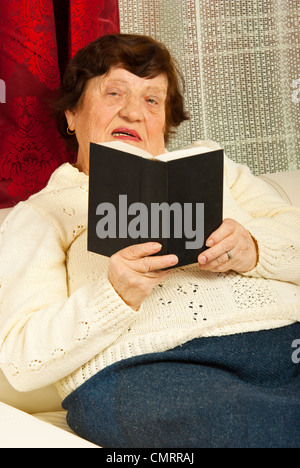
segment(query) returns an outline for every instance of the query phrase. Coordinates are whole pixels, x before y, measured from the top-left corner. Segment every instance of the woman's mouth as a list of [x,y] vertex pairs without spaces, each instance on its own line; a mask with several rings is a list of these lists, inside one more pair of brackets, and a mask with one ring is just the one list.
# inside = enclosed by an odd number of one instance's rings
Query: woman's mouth
[[127,141],[129,140],[132,141],[140,142],[143,140],[142,139],[138,133],[138,132],[132,129],[124,128],[118,128],[114,130],[113,129],[112,136],[115,138]]

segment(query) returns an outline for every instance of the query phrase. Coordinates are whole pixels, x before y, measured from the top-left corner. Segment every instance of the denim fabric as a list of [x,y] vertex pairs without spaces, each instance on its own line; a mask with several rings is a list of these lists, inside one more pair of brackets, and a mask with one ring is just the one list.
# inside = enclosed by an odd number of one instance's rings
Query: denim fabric
[[118,362],[101,371],[86,382],[64,400],[63,407],[68,410],[67,420],[71,428],[82,437],[106,448],[247,448],[300,448],[300,365],[292,362],[292,343],[300,337],[300,323],[279,329],[228,336],[196,339],[169,351],[140,356]]

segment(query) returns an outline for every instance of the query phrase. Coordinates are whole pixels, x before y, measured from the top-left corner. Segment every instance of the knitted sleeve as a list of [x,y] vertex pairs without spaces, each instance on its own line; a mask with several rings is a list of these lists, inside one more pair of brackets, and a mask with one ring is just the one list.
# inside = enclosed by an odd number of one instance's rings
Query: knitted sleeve
[[259,178],[252,175],[248,167],[236,164],[227,159],[227,177],[231,192],[234,199],[239,205],[251,215],[251,220],[243,225],[256,240],[259,248],[259,261],[255,269],[245,274],[247,276],[260,277],[294,283],[300,285],[300,209],[288,205],[278,194],[278,197],[270,186],[265,182]]
[[2,226],[0,237],[0,362],[4,372],[12,385],[20,391],[28,391],[48,385],[57,381],[71,373],[114,342],[120,334],[127,330],[138,314],[125,304],[112,287],[105,273],[97,281],[82,287],[69,297],[66,277],[65,248],[56,227],[37,212],[30,205],[19,204],[9,216]]

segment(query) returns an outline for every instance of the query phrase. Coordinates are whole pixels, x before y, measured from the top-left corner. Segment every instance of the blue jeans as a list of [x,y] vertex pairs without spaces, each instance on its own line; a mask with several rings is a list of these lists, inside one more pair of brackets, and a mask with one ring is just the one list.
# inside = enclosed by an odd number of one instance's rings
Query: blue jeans
[[288,327],[272,330],[228,336],[196,339],[166,352],[144,355],[121,361],[106,368],[88,380],[64,400],[63,407],[68,410],[67,420],[71,428],[82,437],[106,448],[294,448],[300,448],[300,365],[292,361],[292,343],[300,337],[300,322]]

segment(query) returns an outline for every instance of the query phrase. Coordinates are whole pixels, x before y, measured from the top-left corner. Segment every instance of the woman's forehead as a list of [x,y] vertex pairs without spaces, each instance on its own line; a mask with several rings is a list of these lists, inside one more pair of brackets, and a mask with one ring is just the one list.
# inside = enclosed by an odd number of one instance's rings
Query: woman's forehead
[[126,86],[131,86],[135,88],[142,88],[148,91],[158,92],[163,94],[167,94],[168,85],[168,81],[166,75],[161,74],[153,78],[143,78],[136,75],[122,68],[112,68],[109,73],[105,75],[98,78],[98,82],[101,87],[111,84],[118,84]]

